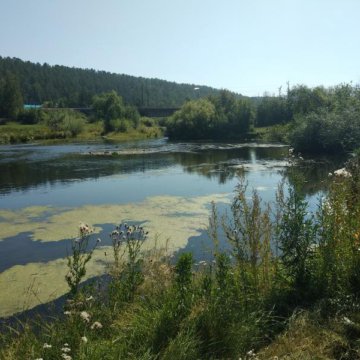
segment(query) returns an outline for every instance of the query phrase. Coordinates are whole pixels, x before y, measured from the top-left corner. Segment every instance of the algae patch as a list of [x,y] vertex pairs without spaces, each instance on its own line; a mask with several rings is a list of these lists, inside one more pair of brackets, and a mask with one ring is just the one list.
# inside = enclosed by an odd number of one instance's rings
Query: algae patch
[[[18,265],[14,266],[0,274],[0,317],[6,317],[18,312],[30,309],[39,304],[48,302],[66,293],[68,289],[65,279],[66,271],[67,273],[66,259],[57,259],[57,260],[45,263],[31,263],[24,265]],[[95,251],[87,269],[85,280],[94,276],[100,275],[106,271],[106,264],[103,249]]]
[[[32,240],[47,242],[56,241],[76,237],[78,226],[81,221],[93,226],[97,224],[118,224],[122,221],[133,222],[143,222],[151,235],[144,245],[144,249],[149,249],[153,247],[156,241],[158,247],[167,244],[170,252],[186,246],[189,238],[200,234],[207,227],[209,214],[209,205],[211,201],[226,203],[230,202],[230,194],[214,194],[214,195],[195,197],[190,198],[177,196],[157,196],[146,198],[143,202],[118,205],[88,205],[76,208],[30,207],[16,211],[6,210],[0,211],[0,239],[15,236],[22,232],[32,232]],[[64,278],[67,270],[64,252],[63,258],[47,262],[31,263],[13,266],[0,274],[0,316],[7,316],[24,309],[28,309],[62,295],[66,293],[68,289]],[[87,270],[87,278],[105,273],[107,265],[111,262],[111,249],[102,246],[96,250]],[[94,232],[100,232],[102,225],[97,225]]]

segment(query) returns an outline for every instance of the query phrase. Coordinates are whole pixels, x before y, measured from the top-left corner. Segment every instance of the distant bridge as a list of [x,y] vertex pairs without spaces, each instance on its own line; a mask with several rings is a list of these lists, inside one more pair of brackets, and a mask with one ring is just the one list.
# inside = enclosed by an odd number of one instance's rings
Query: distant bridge
[[143,107],[139,107],[138,110],[141,116],[160,118],[162,117],[166,117],[170,116],[180,108],[155,108]]
[[[139,111],[139,112],[141,116],[156,118],[166,117],[170,116],[180,108],[160,108],[140,107],[136,109]],[[78,107],[74,108],[41,108],[46,111],[67,110],[71,110],[78,111],[87,115],[90,115],[93,111],[94,110],[90,107]]]

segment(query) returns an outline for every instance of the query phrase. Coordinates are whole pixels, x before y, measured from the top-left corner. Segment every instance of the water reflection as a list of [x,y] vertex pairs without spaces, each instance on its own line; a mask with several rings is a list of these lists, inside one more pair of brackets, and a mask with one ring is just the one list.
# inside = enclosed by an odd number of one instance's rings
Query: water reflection
[[[42,262],[46,262],[66,257],[71,251],[72,239],[65,239],[54,241],[42,242],[44,241],[34,241],[32,237],[34,235],[30,232],[23,232],[14,236],[3,239],[0,243],[0,273],[5,270],[15,265],[25,265],[29,263]],[[108,246],[113,245],[109,235],[114,228],[114,224],[94,224],[94,226],[102,228],[100,232],[89,237],[88,244],[88,249],[93,249],[97,242],[97,238],[101,238],[101,244],[100,248],[104,246]],[[140,225],[140,222],[131,222],[131,225]]]
[[[286,164],[287,148],[279,146],[261,146],[254,144],[241,145],[237,144],[225,144],[169,143],[163,140],[134,143],[121,145],[105,144],[49,146],[38,146],[0,147],[0,195],[35,188],[41,186],[49,186],[54,187],[58,184],[64,184],[83,181],[91,179],[95,180],[108,176],[119,174],[126,174],[143,173],[153,170],[165,170],[175,166],[181,166],[184,172],[190,174],[196,174],[216,181],[220,184],[224,184],[245,172],[256,171],[268,171],[281,169],[284,176],[289,176]],[[304,191],[311,196],[325,187],[327,174],[337,168],[343,159],[318,159],[301,163],[295,170],[304,177]]]
[[301,190],[304,196],[313,196],[321,192],[325,192],[331,180],[328,174],[343,166],[345,159],[344,157],[334,157],[332,158],[320,158],[303,161],[297,164],[297,166],[290,168],[288,167],[283,169],[281,173],[291,184],[297,181],[301,181]]

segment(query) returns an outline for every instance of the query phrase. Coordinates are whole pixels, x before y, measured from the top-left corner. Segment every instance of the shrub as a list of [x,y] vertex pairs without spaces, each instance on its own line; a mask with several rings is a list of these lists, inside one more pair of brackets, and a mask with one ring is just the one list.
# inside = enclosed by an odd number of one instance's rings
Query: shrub
[[109,129],[111,129],[114,131],[123,133],[128,131],[132,126],[131,122],[129,120],[121,119],[114,119],[110,121],[110,124]]
[[83,131],[86,122],[85,117],[81,114],[77,112],[70,110],[56,110],[49,112],[46,122],[48,126],[52,131],[57,132],[62,132],[65,136],[74,137]]
[[331,153],[351,151],[360,146],[360,113],[354,109],[350,108],[336,112],[330,112],[326,110],[316,113],[311,113],[307,115],[297,117],[289,136],[290,142],[296,151],[309,152],[326,152]]
[[20,123],[25,124],[36,124],[45,120],[46,116],[43,110],[34,109],[30,109],[28,110],[24,110],[19,113],[17,117],[17,119]]

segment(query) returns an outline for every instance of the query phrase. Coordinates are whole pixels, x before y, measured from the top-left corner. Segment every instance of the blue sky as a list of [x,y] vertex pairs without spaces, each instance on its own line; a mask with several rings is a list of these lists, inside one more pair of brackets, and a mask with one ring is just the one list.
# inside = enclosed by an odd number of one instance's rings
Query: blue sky
[[0,55],[20,58],[26,60],[101,70],[186,83],[191,83],[229,89],[250,96],[262,95],[266,91],[276,94],[281,85],[285,90],[287,81],[292,85],[298,84],[330,86],[345,82],[360,84],[360,0],[145,0],[0,0]]

